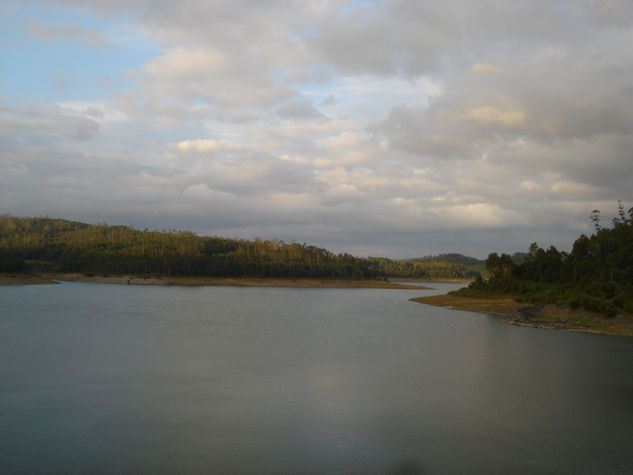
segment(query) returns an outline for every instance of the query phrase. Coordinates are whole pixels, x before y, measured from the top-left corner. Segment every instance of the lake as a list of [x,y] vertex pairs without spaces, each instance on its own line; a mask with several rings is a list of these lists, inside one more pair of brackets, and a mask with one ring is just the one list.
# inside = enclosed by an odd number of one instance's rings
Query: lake
[[445,292],[459,285],[432,283],[437,291],[409,290],[138,286],[105,284],[67,283],[47,286],[0,286],[0,473],[418,473],[632,473],[633,467],[633,339],[508,326],[495,317],[428,306],[408,301],[412,297]]

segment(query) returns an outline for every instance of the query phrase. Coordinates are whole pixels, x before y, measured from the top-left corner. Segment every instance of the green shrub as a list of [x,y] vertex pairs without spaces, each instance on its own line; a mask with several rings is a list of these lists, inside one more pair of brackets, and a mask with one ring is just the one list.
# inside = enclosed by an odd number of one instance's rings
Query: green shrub
[[613,318],[617,316],[618,310],[612,303],[605,301],[602,302],[600,312],[608,318]]
[[590,311],[598,313],[599,311],[600,313],[601,306],[601,302],[600,300],[593,297],[591,297],[587,296],[583,304],[583,307]]
[[27,270],[28,266],[24,261],[18,258],[14,257],[10,257],[6,258],[0,258],[0,272],[21,272]]

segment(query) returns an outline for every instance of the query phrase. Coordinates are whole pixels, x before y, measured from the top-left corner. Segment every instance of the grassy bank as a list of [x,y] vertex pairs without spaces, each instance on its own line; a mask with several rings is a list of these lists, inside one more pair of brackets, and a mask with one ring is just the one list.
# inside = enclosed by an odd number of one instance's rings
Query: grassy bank
[[258,287],[293,287],[316,288],[369,288],[392,289],[429,289],[420,285],[406,285],[379,280],[311,279],[242,278],[196,277],[135,276],[131,275],[121,275],[117,276],[105,275],[87,275],[76,273],[58,274],[60,273],[36,275],[25,274],[6,276],[0,276],[0,284],[35,284],[56,283],[55,280],[66,281],[140,285],[172,285],[195,286],[235,286]]
[[410,300],[425,304],[501,316],[504,322],[516,325],[550,329],[556,329],[591,333],[608,335],[633,336],[633,315],[625,312],[619,313],[616,317],[607,318],[600,314],[580,309],[565,308],[554,305],[528,305],[516,302],[511,296],[481,298],[450,295],[440,295],[436,296],[415,298]]

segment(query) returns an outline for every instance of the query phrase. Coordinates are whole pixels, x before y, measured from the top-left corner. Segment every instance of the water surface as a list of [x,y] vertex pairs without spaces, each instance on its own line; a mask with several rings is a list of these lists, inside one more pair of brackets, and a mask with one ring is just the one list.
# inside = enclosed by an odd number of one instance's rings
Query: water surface
[[[633,470],[633,339],[619,338],[509,326],[494,317],[421,305],[407,299],[434,292],[413,290],[134,286],[103,284],[67,283],[55,286],[0,286],[0,472],[87,473],[625,473]],[[430,284],[443,293],[453,284]]]

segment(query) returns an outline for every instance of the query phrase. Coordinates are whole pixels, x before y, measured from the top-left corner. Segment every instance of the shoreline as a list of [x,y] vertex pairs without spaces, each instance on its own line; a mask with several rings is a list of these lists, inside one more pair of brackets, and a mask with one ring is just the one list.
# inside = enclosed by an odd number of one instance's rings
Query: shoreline
[[309,288],[371,288],[405,290],[428,290],[429,287],[418,285],[409,285],[377,280],[298,279],[284,278],[199,277],[180,276],[168,277],[142,277],[130,275],[116,276],[101,276],[97,275],[89,276],[77,273],[69,273],[65,274],[54,273],[38,275],[0,275],[0,285],[26,285],[57,284],[61,281],[138,285],[169,285],[192,286],[229,286],[252,287],[286,287]]
[[398,282],[425,283],[458,283],[469,284],[475,280],[471,278],[456,278],[452,279],[448,278],[434,278],[414,279],[408,278],[388,277],[388,278]]
[[502,321],[512,325],[555,330],[561,330],[615,336],[633,336],[633,315],[622,313],[613,318],[607,318],[595,313],[580,309],[574,310],[553,305],[531,305],[523,303],[518,303],[511,297],[478,298],[454,296],[446,294],[426,297],[417,297],[409,300],[419,303],[458,310],[482,313],[502,317]]
[[39,275],[31,275],[9,274],[0,275],[0,285],[49,285],[60,284],[52,279],[47,277],[43,277]]

